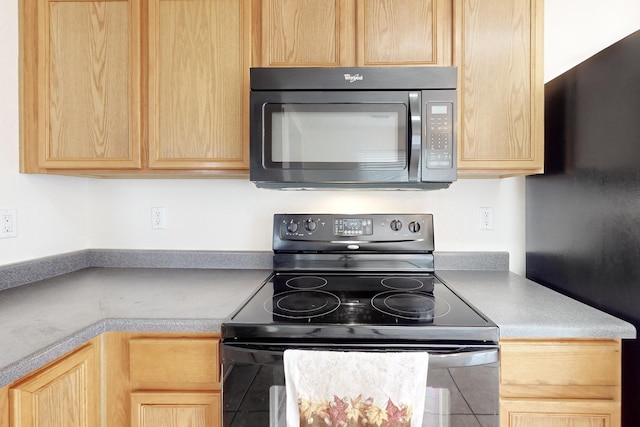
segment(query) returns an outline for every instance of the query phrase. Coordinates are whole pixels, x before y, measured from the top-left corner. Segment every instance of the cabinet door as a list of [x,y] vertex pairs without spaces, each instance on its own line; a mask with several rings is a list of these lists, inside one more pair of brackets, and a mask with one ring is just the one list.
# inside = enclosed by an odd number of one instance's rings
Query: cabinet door
[[[139,24],[139,0],[88,1],[25,0],[23,22],[24,27],[23,51],[29,58],[24,58],[24,88],[22,124],[23,142],[31,161],[27,169],[36,167],[33,154],[37,151],[37,167],[43,168],[128,169],[140,167]],[[37,1],[37,11],[33,10]]]
[[506,175],[540,173],[543,169],[543,101],[544,91],[542,61],[542,0],[456,0],[456,64],[459,68],[459,131],[458,168],[462,175],[487,174],[502,176]]
[[357,42],[358,65],[369,66],[407,65],[451,65],[452,21],[452,5],[450,0],[357,0],[358,31]]
[[250,0],[150,0],[148,4],[149,28],[149,49],[148,56],[149,84],[148,105],[149,127],[149,167],[155,169],[248,169],[248,127],[249,18]]
[[513,400],[501,400],[500,411],[500,427],[619,427],[621,422],[620,415],[620,404],[615,402],[582,400],[568,402],[564,401],[541,401],[529,400],[525,401]]
[[11,412],[10,416],[11,426],[16,427],[42,426],[69,427],[93,427],[99,425],[99,381],[98,352],[97,345],[92,342],[82,348],[24,379],[24,380],[10,387]]
[[178,426],[201,427],[221,427],[221,401],[219,393],[189,392],[136,392],[131,394],[131,427],[169,427]]
[[254,0],[253,14],[262,31],[254,33],[254,45],[260,49],[254,52],[254,65],[266,67],[307,66],[355,66],[355,0]]
[[129,339],[129,380],[134,389],[151,390],[220,390],[220,384],[219,339],[210,337],[142,337]]
[[452,0],[268,0],[254,8],[254,14],[261,17],[261,30],[258,42],[262,50],[254,56],[254,63],[264,67],[291,66],[356,66],[423,65],[451,65],[452,23]]

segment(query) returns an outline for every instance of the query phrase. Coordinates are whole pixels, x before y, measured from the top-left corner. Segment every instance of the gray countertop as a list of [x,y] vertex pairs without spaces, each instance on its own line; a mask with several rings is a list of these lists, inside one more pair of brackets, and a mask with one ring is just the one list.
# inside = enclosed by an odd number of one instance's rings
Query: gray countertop
[[[264,269],[116,268],[94,267],[0,291],[0,388],[106,331],[218,332],[223,319],[230,314],[267,278],[269,271]],[[635,338],[635,328],[628,323],[550,290],[513,273],[501,271],[450,270],[437,273],[448,285],[497,324],[502,338]]]

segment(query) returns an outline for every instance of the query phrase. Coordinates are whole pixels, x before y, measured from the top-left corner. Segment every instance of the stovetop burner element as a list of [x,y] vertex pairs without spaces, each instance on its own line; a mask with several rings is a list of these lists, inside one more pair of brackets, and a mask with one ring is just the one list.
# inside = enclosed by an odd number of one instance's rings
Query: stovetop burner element
[[288,279],[285,284],[292,289],[317,289],[322,287],[326,285],[327,281],[325,278],[317,276],[299,276]]
[[302,290],[294,290],[280,293],[272,298],[267,299],[264,303],[265,310],[277,316],[292,319],[305,319],[328,315],[337,309],[340,305],[340,299],[335,295],[329,292],[313,290],[308,291]]
[[440,298],[436,299],[434,295],[422,292],[391,291],[387,291],[375,295],[371,300],[371,305],[377,310],[385,314],[392,316],[410,320],[431,321],[435,318],[444,316],[449,313],[451,308],[449,304],[446,300]]
[[381,279],[381,283],[384,287],[395,290],[422,290],[426,292],[433,292],[433,283],[430,284],[430,288],[426,288],[425,283],[420,280],[416,278],[410,277],[389,277]]

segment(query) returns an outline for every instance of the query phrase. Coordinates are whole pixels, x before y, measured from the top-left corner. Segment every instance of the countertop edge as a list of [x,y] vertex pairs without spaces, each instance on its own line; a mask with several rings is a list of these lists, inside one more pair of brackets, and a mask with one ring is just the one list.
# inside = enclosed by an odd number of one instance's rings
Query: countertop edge
[[223,318],[200,319],[160,319],[105,318],[85,327],[81,328],[75,332],[41,349],[10,365],[0,368],[0,388],[13,382],[78,348],[92,339],[106,332],[127,332],[150,333],[156,332],[165,333],[219,333]]

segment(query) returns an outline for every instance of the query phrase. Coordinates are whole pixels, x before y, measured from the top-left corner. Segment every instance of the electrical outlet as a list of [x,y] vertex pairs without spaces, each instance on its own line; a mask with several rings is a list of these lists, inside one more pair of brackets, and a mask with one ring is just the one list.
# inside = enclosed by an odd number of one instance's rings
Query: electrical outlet
[[0,238],[4,238],[15,237],[17,236],[17,223],[16,225],[17,211],[15,210],[0,210]]
[[493,230],[494,226],[493,208],[489,207],[481,207],[479,210],[479,215],[480,221],[479,226],[480,230]]
[[166,229],[165,207],[151,207],[151,225],[152,229]]

